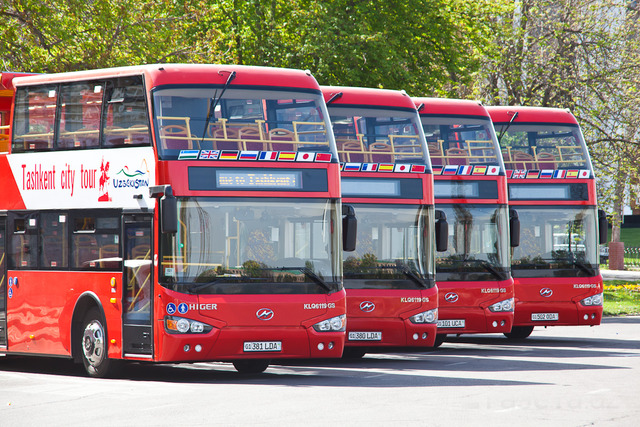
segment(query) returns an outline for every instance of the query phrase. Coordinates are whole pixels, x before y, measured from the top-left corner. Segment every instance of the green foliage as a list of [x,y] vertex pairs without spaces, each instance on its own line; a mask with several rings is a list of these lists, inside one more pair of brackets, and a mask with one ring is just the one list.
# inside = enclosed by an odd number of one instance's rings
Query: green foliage
[[45,2],[34,0],[15,0],[0,3],[0,41],[3,69],[30,72],[61,72],[115,66],[134,65],[150,62],[163,62],[169,59],[186,59],[183,50],[176,46],[175,36],[180,33],[182,18],[175,13],[173,3],[168,0],[96,0],[92,1],[76,0],[54,0]]

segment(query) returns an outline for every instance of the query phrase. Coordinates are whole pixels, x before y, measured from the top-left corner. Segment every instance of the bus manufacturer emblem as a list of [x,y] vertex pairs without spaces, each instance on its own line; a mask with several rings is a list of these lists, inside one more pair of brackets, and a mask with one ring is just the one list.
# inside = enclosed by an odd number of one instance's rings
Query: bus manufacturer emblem
[[541,289],[540,290],[540,295],[544,297],[548,297],[552,296],[553,292],[553,290],[549,288],[543,288]]
[[445,301],[452,303],[455,303],[458,299],[458,294],[454,292],[450,292],[445,295]]
[[360,303],[360,308],[363,312],[367,312],[367,313],[371,312],[375,310],[375,304],[372,302],[368,301],[364,301]]
[[273,318],[274,314],[273,310],[266,308],[260,308],[256,313],[257,318],[265,321],[269,320]]

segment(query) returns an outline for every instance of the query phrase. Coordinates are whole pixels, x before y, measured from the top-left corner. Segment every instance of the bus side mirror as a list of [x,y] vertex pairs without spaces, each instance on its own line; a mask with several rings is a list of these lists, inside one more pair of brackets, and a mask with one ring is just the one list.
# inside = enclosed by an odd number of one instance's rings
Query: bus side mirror
[[436,248],[437,252],[443,252],[447,251],[448,247],[448,224],[445,212],[441,210],[435,210],[435,226]]
[[343,217],[342,220],[343,242],[343,251],[350,252],[354,251],[356,249],[357,227],[357,220],[353,206],[342,204],[342,213]]
[[608,237],[608,226],[609,226],[606,214],[602,209],[599,209],[598,212],[599,239],[599,244],[603,244],[607,243]]
[[165,185],[161,186],[149,186],[150,196],[156,198],[161,197],[159,205],[160,205],[159,216],[160,218],[161,232],[167,234],[175,234],[177,231],[178,218],[177,209],[177,199],[173,196],[172,187],[169,185]]
[[509,212],[510,239],[510,247],[518,247],[520,243],[520,223],[518,214],[516,210],[510,207]]

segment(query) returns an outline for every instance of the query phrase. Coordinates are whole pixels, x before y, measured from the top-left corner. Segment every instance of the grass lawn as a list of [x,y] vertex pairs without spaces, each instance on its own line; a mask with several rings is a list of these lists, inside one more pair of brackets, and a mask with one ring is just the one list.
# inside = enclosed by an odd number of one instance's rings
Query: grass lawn
[[604,301],[603,314],[611,316],[636,314],[640,314],[640,284],[635,283],[622,280],[608,280],[604,282]]
[[[629,227],[627,228],[622,228],[621,231],[620,240],[625,243],[625,247],[640,247],[640,228],[633,228]],[[608,242],[612,241],[611,240],[611,229],[609,229]]]

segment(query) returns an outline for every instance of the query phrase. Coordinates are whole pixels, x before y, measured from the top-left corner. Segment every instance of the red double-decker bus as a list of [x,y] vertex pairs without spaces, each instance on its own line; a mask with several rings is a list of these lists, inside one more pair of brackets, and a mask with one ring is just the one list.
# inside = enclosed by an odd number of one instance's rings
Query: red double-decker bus
[[445,212],[449,223],[447,251],[436,254],[436,280],[439,290],[439,313],[437,346],[450,334],[509,332],[512,326],[514,289],[509,262],[510,229],[517,234],[515,211],[509,213],[505,172],[493,126],[486,110],[481,104],[473,101],[432,98],[414,98],[422,123],[434,172],[434,187],[436,208]]
[[358,224],[355,251],[344,253],[344,283],[347,294],[347,340],[345,346],[345,356],[362,357],[366,352],[395,347],[432,347],[435,339],[437,315],[437,290],[434,279],[434,254],[435,250],[433,180],[427,150],[415,106],[407,95],[399,91],[364,88],[321,86],[329,111],[342,168],[341,178],[343,202],[354,209]]
[[598,243],[606,241],[606,215],[597,209],[595,179],[588,151],[579,126],[574,116],[566,109],[511,106],[507,107],[487,107],[498,134],[507,171],[510,205],[517,209],[522,226],[521,245],[512,251],[512,272],[515,282],[515,313],[514,326],[508,337],[525,338],[531,334],[535,326],[568,325],[599,325],[602,315],[603,285],[600,273]]
[[164,64],[16,78],[11,131],[11,153],[0,155],[0,176],[4,187],[0,200],[0,273],[9,285],[3,295],[0,353],[70,357],[83,364],[90,376],[106,376],[120,360],[164,362],[231,360],[239,372],[262,372],[274,358],[341,357],[345,337],[346,299],[342,283],[341,241],[343,217],[341,212],[339,164],[326,108],[318,83],[308,72],[260,67]]

